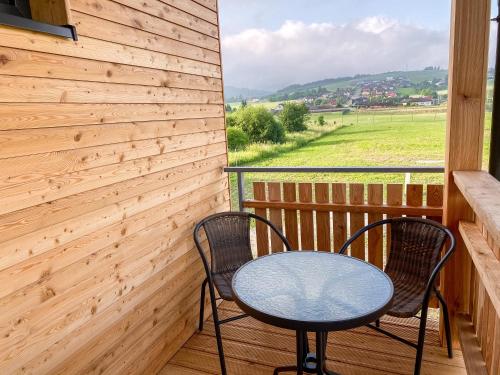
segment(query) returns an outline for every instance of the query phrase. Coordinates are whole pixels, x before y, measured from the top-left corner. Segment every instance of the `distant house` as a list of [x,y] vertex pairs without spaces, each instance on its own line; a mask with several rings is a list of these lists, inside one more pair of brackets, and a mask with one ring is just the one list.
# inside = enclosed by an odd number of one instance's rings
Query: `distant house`
[[419,106],[429,106],[433,105],[433,98],[431,97],[419,97],[417,98],[410,98],[410,102],[412,105]]

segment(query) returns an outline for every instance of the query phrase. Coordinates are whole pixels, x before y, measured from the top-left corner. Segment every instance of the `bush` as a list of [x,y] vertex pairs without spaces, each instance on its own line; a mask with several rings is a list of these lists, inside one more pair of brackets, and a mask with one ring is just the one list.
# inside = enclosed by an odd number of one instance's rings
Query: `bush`
[[245,132],[251,142],[262,142],[283,143],[285,140],[285,132],[281,124],[278,123],[272,113],[262,106],[247,106],[239,109],[236,113],[236,125]]
[[290,132],[298,132],[303,131],[307,129],[306,123],[309,117],[309,110],[305,104],[301,103],[288,102],[284,103],[282,112],[280,114],[280,120],[285,129]]
[[317,119],[317,121],[318,125],[323,126],[327,123],[326,122],[325,119],[323,115],[320,115]]
[[227,114],[226,117],[226,124],[227,128],[233,127],[237,126],[237,119],[235,115],[233,114]]
[[249,139],[247,135],[240,129],[235,127],[231,127],[227,129],[227,134],[228,148],[233,151],[241,150],[245,148],[248,144],[249,143]]

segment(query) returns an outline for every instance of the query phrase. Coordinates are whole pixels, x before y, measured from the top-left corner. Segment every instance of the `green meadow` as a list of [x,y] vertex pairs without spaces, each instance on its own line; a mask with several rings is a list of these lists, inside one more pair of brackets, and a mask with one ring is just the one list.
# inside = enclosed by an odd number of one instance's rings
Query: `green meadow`
[[[265,148],[271,145],[252,145],[249,150],[230,153],[230,165],[273,166],[444,166],[445,150],[446,112],[443,108],[398,111],[368,111],[352,112],[346,115],[339,113],[323,113],[327,122],[323,130],[318,126],[312,126],[308,133],[308,140],[301,145],[267,154],[263,153],[259,155],[259,147]],[[378,174],[374,173],[354,174],[337,173],[333,174],[317,173],[300,174],[296,173],[249,173],[245,175],[247,197],[252,196],[251,186],[253,181],[335,182],[388,183],[402,183],[409,178],[411,183],[443,183],[443,174]],[[486,113],[484,163],[486,167],[489,150],[489,137],[491,125],[491,113]],[[231,176],[232,190],[234,192],[236,181],[235,176]],[[318,114],[313,114],[309,123],[314,124]],[[253,156],[245,158],[244,154],[250,152]]]

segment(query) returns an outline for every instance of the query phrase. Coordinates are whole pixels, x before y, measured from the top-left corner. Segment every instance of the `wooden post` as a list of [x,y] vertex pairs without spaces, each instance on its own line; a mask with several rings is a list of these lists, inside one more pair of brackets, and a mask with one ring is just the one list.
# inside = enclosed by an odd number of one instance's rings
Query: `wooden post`
[[454,346],[458,344],[456,315],[461,312],[467,312],[470,282],[466,254],[458,232],[458,221],[465,218],[470,220],[473,214],[453,181],[452,172],[456,170],[481,170],[482,156],[487,67],[488,63],[490,0],[453,0],[452,5],[450,50],[447,129],[446,136],[444,214],[443,222],[452,229],[458,240],[457,250],[446,267],[444,277],[441,278],[441,285],[451,313]]

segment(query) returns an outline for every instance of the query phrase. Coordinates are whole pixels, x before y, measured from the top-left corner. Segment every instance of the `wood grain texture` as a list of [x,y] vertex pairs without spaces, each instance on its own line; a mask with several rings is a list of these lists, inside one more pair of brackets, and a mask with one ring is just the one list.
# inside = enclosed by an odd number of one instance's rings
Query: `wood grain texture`
[[[331,251],[331,238],[330,229],[331,225],[330,220],[330,212],[326,212],[316,211],[316,230],[317,246],[317,250],[326,251]],[[315,202],[320,203],[330,203],[329,190],[329,184],[325,183],[317,183],[314,185],[315,189]]]
[[104,83],[115,83],[143,85],[158,87],[172,87],[205,90],[221,91],[221,79],[182,73],[168,70],[147,68],[115,63],[82,59],[75,57],[4,47],[0,46],[0,55],[2,63],[0,67],[0,75],[49,78],[56,78],[77,81],[84,81]]
[[[158,10],[162,10],[163,17],[157,17],[130,7],[126,6],[107,0],[96,0],[92,1],[84,0],[72,0],[71,5],[73,9],[90,14],[95,14],[102,18],[126,25],[171,39],[185,43],[210,49],[218,52],[219,46],[217,35],[217,28],[212,26],[210,33],[215,35],[209,36],[199,32],[198,28],[206,32],[206,23],[202,22],[196,29],[192,29],[179,25],[182,21],[182,13],[178,12],[176,19],[179,20],[177,24],[166,20],[170,13],[161,8],[164,6],[159,0],[152,5]],[[131,1],[129,4],[139,4]]]
[[76,41],[55,39],[48,35],[2,26],[0,30],[0,37],[3,47],[18,48],[23,49],[30,44],[30,50],[33,51],[80,58],[135,66],[155,69],[166,70],[217,78],[221,78],[221,70],[219,65],[211,64],[173,55],[143,49],[136,47],[122,45],[107,41],[82,36]]
[[476,269],[478,278],[484,286],[498,316],[500,316],[500,261],[495,256],[483,236],[474,223],[461,221],[459,227],[460,232]]
[[[383,227],[380,226],[373,229],[368,232],[368,261],[383,270]],[[377,204],[383,205],[383,184],[368,184],[368,204],[376,205]],[[368,224],[384,219],[382,214],[368,214]]]
[[[445,165],[444,215],[443,222],[458,237],[458,224],[460,220],[473,220],[473,213],[453,180],[453,172],[461,170],[481,170],[482,160],[486,90],[491,10],[491,0],[480,0],[472,2],[461,0],[452,0],[452,8],[450,37],[449,88],[446,140]],[[454,345],[458,346],[457,330],[455,315],[466,310],[469,302],[468,287],[462,275],[468,274],[467,254],[462,243],[459,239],[455,253],[445,268],[441,280],[441,289],[450,309]]]
[[48,8],[64,2],[68,17],[76,26],[80,40],[75,41],[0,25],[0,284],[0,374],[152,374],[158,372],[193,333],[199,310],[199,287],[204,278],[204,271],[192,239],[193,226],[206,215],[229,210],[229,182],[223,170],[227,163],[217,8],[214,0],[147,0],[141,1],[80,0],[62,1],[33,1],[36,17],[61,17]]
[[[387,184],[387,205],[402,205],[403,201],[403,184]],[[386,232],[387,239],[386,242],[386,260],[390,256],[391,246],[391,236],[392,236],[390,227],[387,227]],[[394,215],[387,214],[387,218],[393,217]]]
[[[334,251],[338,252],[342,246],[347,240],[347,213],[343,212],[333,212],[333,224],[334,246]],[[332,203],[341,205],[346,204],[346,184],[340,183],[333,183],[332,186]]]
[[472,208],[476,216],[488,230],[488,234],[496,244],[500,244],[500,182],[485,171],[457,171],[453,173],[455,183],[458,188],[467,202]]
[[[314,250],[315,248],[314,219],[312,210],[301,210],[299,214],[300,216],[300,230],[301,246],[301,250]],[[299,183],[299,201],[305,203],[309,203],[313,201],[312,190],[312,184],[308,183]]]
[[[349,203],[352,205],[357,205],[361,206],[365,204],[364,191],[364,184],[355,184],[351,183],[349,186]],[[365,226],[365,216],[363,207],[360,207],[362,211],[354,212],[350,212],[350,235],[351,237],[359,230]],[[358,239],[351,244],[350,251],[351,256],[356,257],[360,259],[365,260],[365,241],[366,235],[362,234]]]
[[[282,231],[283,233],[282,214],[281,209],[269,209],[269,219],[281,233]],[[268,183],[269,201],[281,202],[281,183]],[[277,234],[274,233],[274,231],[271,231],[271,252],[281,252],[284,250],[283,243]]]
[[[269,255],[269,231],[268,226],[261,222],[257,220],[256,225],[257,254],[258,256]],[[262,201],[266,201],[266,184],[263,182],[253,182],[253,191],[255,200]],[[259,216],[268,219],[266,207],[261,209],[255,209],[255,214]]]
[[[328,336],[327,353],[327,365],[329,369],[343,374],[360,375],[380,375],[413,374],[414,352],[412,348],[403,346],[391,339],[375,333],[363,326],[353,330],[337,332]],[[232,374],[251,375],[272,375],[274,367],[295,364],[295,341],[294,332],[270,326],[253,319],[249,318],[229,323],[224,327],[224,346],[228,371]],[[206,329],[192,337],[186,344],[172,359],[160,374],[177,375],[210,375],[220,373],[215,342],[213,321],[206,322]],[[455,351],[453,359],[447,359],[445,348],[440,347],[436,321],[429,320],[422,366],[422,374],[445,375],[467,375],[460,349]],[[384,317],[382,322],[383,326],[408,339],[414,338],[417,333],[417,321],[408,319],[400,320]],[[220,307],[221,315],[227,317],[237,314],[239,310],[231,303],[223,302]]]
[[31,15],[32,19],[40,22],[47,23],[53,25],[73,25],[70,9],[69,0],[29,0]]
[[140,29],[135,28],[132,24],[125,24],[115,23],[120,20],[114,17],[110,20],[104,20],[98,17],[100,13],[98,12],[95,17],[84,13],[74,12],[74,17],[75,25],[78,29],[80,35],[92,38],[158,52],[200,61],[217,65],[221,62],[218,53],[213,50],[175,40]]
[[[285,209],[284,212],[285,229],[285,233],[286,237],[290,244],[293,250],[299,250],[299,238],[298,234],[299,232],[297,216],[297,210],[291,209]],[[296,193],[297,187],[295,183],[283,183],[283,202],[297,202]]]

